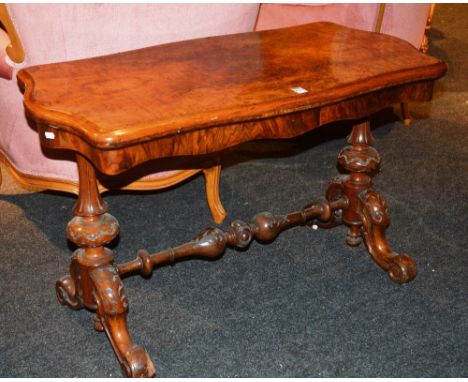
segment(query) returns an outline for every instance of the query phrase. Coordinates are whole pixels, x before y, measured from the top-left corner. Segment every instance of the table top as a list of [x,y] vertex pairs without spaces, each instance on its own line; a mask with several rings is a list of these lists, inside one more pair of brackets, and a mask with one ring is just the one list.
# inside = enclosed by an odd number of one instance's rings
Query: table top
[[355,95],[389,85],[442,76],[446,69],[445,64],[434,58],[420,53],[407,43],[390,36],[350,29],[331,23],[315,23],[290,28],[199,39],[174,43],[89,59],[31,67],[21,70],[18,75],[19,81],[26,85],[25,106],[35,117],[73,131],[96,147],[119,147],[127,144],[205,127],[266,117],[334,102],[351,94]]

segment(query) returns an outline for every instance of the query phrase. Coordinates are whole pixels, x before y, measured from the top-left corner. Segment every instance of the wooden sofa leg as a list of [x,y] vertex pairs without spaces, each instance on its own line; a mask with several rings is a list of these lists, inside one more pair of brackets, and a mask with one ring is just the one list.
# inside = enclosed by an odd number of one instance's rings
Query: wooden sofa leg
[[409,111],[409,107],[408,103],[404,102],[405,103],[401,103],[401,112],[404,124],[407,126],[410,126],[411,124],[412,119]]
[[213,219],[217,224],[221,224],[224,220],[226,218],[227,214],[220,200],[219,193],[219,180],[221,172],[221,167],[222,166],[218,165],[213,167],[202,170],[204,175],[206,184],[206,194],[207,200]]

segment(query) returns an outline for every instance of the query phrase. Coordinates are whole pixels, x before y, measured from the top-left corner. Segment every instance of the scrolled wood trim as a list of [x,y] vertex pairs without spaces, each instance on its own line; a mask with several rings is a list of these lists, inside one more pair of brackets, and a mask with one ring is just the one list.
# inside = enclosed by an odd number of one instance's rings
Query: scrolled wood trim
[[[121,188],[124,190],[145,191],[167,188],[181,182],[203,170],[201,169],[191,169],[189,170],[178,170],[177,172],[162,178],[152,179],[141,179],[131,183]],[[107,189],[103,187],[106,191]]]
[[4,164],[5,167],[17,183],[23,187],[30,190],[39,191],[47,190],[61,191],[78,195],[78,182],[73,182],[68,180],[56,178],[42,177],[24,173],[15,168],[9,161],[7,157],[2,153],[0,153],[0,162]]
[[[12,165],[6,156],[0,153],[0,162],[3,163],[15,180],[21,185],[29,189],[42,190],[62,191],[78,195],[78,182],[70,180],[50,177],[33,175],[22,172]],[[163,178],[155,179],[141,179],[119,188],[123,190],[136,191],[145,191],[156,190],[172,186],[189,178],[203,169],[192,169],[190,170],[181,170],[174,173]],[[109,191],[111,188],[105,187],[99,183],[99,192]],[[1,173],[0,171],[0,185],[1,183]]]
[[[16,181],[22,186],[29,189],[40,190],[49,190],[66,192],[78,195],[78,182],[58,178],[38,176],[24,173],[15,168],[4,155],[0,152],[0,160],[5,166]],[[157,179],[140,179],[119,189],[125,190],[146,191],[160,189],[172,186],[194,175],[203,169],[191,169],[189,170],[180,170],[166,177]],[[109,191],[110,189],[99,184],[99,192]],[[0,185],[1,183],[1,173],[0,175]]]
[[[201,169],[179,170],[169,175],[162,178],[152,179],[140,179],[117,189],[133,191],[149,191],[167,188],[179,183],[193,176],[199,172],[203,171],[206,184],[206,196],[209,208],[213,219],[217,224],[221,224],[227,215],[219,198],[219,180],[221,169],[220,165],[205,169]],[[9,161],[6,156],[0,153],[0,163],[4,164],[6,168],[18,184],[27,189],[33,191],[43,191],[48,190],[65,192],[78,195],[78,182],[57,178],[38,176],[24,173],[15,168]],[[112,190],[98,183],[98,188],[100,193]],[[0,169],[0,186],[2,183],[2,174]]]
[[9,58],[15,63],[19,64],[23,62],[25,58],[25,54],[23,46],[20,39],[13,22],[8,12],[6,4],[0,2],[0,21],[6,29],[6,31],[10,39],[10,44],[6,47],[6,52]]

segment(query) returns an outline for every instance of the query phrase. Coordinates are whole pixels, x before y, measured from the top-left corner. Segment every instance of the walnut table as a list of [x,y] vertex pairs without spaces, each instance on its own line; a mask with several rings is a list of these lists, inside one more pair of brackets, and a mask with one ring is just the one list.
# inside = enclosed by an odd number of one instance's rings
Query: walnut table
[[[156,373],[151,359],[143,348],[134,344],[128,332],[126,319],[128,303],[121,277],[137,272],[149,277],[154,266],[190,256],[218,257],[227,247],[247,247],[254,238],[262,242],[270,242],[284,229],[313,222],[327,228],[343,223],[348,227],[347,244],[358,245],[362,238],[373,259],[399,284],[415,278],[416,270],[411,257],[391,251],[385,238],[388,216],[384,199],[372,186],[372,177],[377,172],[381,159],[376,149],[367,118],[375,112],[396,103],[431,100],[434,81],[444,75],[447,68],[445,63],[419,52],[407,43],[393,37],[350,29],[330,23],[316,23],[291,28],[200,39],[163,45],[107,56],[27,68],[18,73],[19,84],[24,92],[24,105],[29,118],[37,128],[41,144],[48,148],[74,150],[79,170],[79,195],[73,211],[75,216],[67,226],[67,237],[79,246],[71,262],[70,273],[57,281],[56,288],[59,301],[74,309],[85,308],[95,312],[94,327],[97,331],[105,331],[126,376],[151,376]],[[210,227],[188,243],[154,254],[140,250],[135,260],[122,264],[115,264],[112,251],[104,246],[118,236],[119,226],[99,194],[95,170],[108,175],[117,175],[149,160],[181,156],[196,156],[215,152],[250,140],[294,137],[333,121],[345,119],[354,120],[354,127],[338,157],[338,163],[348,173],[332,180],[324,198],[310,203],[299,211],[281,216],[264,213],[256,215],[250,224],[235,220],[227,231]]]

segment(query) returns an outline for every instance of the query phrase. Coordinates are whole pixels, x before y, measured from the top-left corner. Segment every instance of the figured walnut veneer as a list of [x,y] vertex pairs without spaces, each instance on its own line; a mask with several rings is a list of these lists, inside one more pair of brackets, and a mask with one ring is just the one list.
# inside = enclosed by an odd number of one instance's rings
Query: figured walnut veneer
[[[28,112],[38,124],[42,144],[47,147],[71,149],[83,153],[105,174],[116,174],[145,161],[159,157],[203,154],[223,149],[248,140],[266,138],[286,138],[299,135],[315,127],[338,119],[363,117],[394,102],[423,101],[431,99],[432,89],[430,80],[440,77],[446,70],[446,65],[435,58],[422,55],[407,43],[390,36],[354,30],[329,23],[316,23],[291,28],[208,38],[174,43],[106,56],[63,63],[37,66],[21,70],[18,74],[19,83],[25,90],[24,104]],[[54,133],[55,140],[45,139],[46,130]],[[291,89],[301,87],[308,93],[298,94]]]
[[[79,192],[73,218],[67,226],[67,237],[81,248],[75,251],[68,274],[57,281],[56,288],[59,301],[74,309],[84,307],[95,312],[94,329],[106,332],[126,376],[151,376],[155,374],[154,365],[144,348],[133,343],[127,328],[128,300],[121,278],[135,272],[149,277],[154,267],[192,256],[212,258],[221,255],[226,247],[247,248],[254,239],[263,242],[273,241],[282,231],[299,225],[314,224],[324,228],[345,224],[348,228],[346,243],[355,246],[363,242],[373,259],[398,283],[408,282],[416,276],[416,268],[410,256],[392,251],[384,235],[390,219],[385,201],[373,187],[372,179],[380,168],[381,156],[375,148],[368,118],[372,113],[395,103],[431,100],[434,80],[445,74],[447,64],[419,52],[409,44],[390,36],[350,29],[329,23],[316,23],[291,28],[186,41],[85,60],[32,67],[20,71],[17,78],[25,92],[24,104],[30,119],[37,124],[42,146],[76,151],[79,171]],[[257,214],[250,223],[237,220],[225,231],[211,227],[186,243],[152,255],[141,249],[133,261],[116,265],[112,251],[105,247],[119,234],[118,222],[108,211],[97,184],[95,169],[113,176],[151,159],[201,155],[217,151],[254,139],[295,137],[326,123],[343,119],[356,120],[346,146],[338,155],[338,163],[347,173],[336,178],[330,183],[325,198],[310,203],[298,211],[285,215]]]

